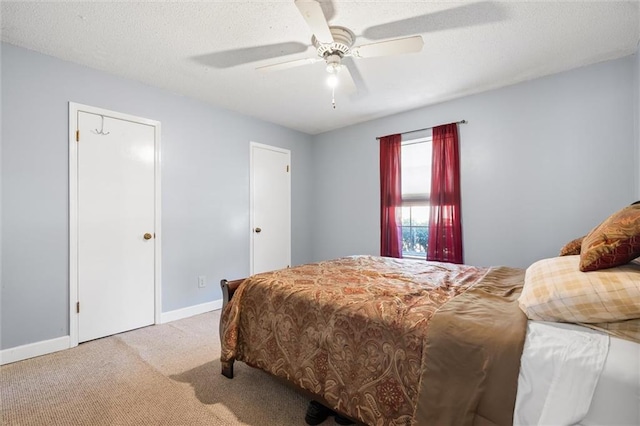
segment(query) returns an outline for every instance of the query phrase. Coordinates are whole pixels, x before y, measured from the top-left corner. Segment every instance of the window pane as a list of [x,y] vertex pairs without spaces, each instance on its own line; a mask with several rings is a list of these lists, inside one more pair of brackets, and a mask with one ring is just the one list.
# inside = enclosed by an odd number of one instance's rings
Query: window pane
[[432,144],[429,140],[424,142],[406,144],[402,145],[402,160],[401,170],[403,206],[402,211],[402,247],[403,255],[408,256],[425,257],[428,243],[428,229],[430,208],[428,203],[431,181],[431,166]]
[[430,191],[431,181],[431,160],[432,144],[429,142],[421,142],[412,144],[402,145],[401,152],[401,170],[402,190],[403,198],[413,195],[413,197],[420,196],[427,198]]
[[411,206],[411,218],[412,216],[411,225],[414,226],[420,225],[424,226],[428,226],[429,220],[429,216],[430,208],[427,206]]
[[403,206],[401,210],[401,225],[403,226],[407,226],[411,224],[410,222],[411,218],[411,207],[409,207]]
[[426,255],[428,243],[428,235],[429,205],[411,205],[402,207],[403,216],[402,225],[402,251],[404,256],[415,256],[422,257]]
[[402,228],[402,249],[403,255],[405,255],[409,253],[413,245],[412,241],[411,228],[412,227],[404,226]]
[[424,226],[425,227],[414,227],[415,239],[415,250],[420,253],[426,253],[428,242],[428,227]]
[[402,246],[403,255],[407,256],[418,256],[423,257],[426,253],[428,242],[428,227],[414,227],[406,226],[402,228]]

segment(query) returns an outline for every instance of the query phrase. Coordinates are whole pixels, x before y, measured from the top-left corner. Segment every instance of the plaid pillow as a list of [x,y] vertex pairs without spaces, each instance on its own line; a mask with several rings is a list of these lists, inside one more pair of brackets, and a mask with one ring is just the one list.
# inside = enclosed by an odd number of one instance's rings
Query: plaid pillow
[[518,300],[520,307],[531,320],[590,323],[609,322],[640,318],[640,261],[634,261],[622,266],[588,273],[578,271],[579,256],[564,256],[539,261],[533,264],[526,270],[524,288]]
[[580,270],[585,272],[608,268],[624,264],[640,256],[640,204],[634,204],[616,212],[595,228],[585,237],[582,243],[580,255]]

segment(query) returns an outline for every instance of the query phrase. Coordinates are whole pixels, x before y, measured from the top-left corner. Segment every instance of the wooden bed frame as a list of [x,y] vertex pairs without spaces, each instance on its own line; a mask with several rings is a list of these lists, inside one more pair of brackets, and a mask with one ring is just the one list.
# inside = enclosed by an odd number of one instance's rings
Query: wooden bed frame
[[[232,298],[235,292],[240,285],[245,279],[240,279],[229,281],[223,278],[220,283],[222,291],[223,302],[222,309],[223,310]],[[222,362],[222,375],[230,379],[234,378],[233,377],[233,370],[234,360],[227,362]],[[222,320],[220,323],[220,336],[222,336]]]
[[[237,289],[245,280],[244,277],[243,279],[231,280],[221,279],[220,284],[222,290],[223,302],[222,311],[233,297],[233,296]],[[317,395],[282,378],[276,376],[272,376],[279,382],[297,391],[309,399],[314,400],[327,407],[331,405],[322,397]],[[234,360],[227,362],[221,362],[221,374],[230,379],[233,379],[233,370]],[[336,413],[352,421],[357,426],[367,426],[357,420],[352,418],[338,410],[332,410]],[[222,337],[222,321],[220,324],[220,334]]]

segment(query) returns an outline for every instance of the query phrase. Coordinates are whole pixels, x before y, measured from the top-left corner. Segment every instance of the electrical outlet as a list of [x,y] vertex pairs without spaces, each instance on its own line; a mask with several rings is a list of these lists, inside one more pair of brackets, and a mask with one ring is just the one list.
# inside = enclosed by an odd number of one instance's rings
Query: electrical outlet
[[198,287],[200,288],[204,288],[206,285],[206,277],[204,276],[199,276],[198,279]]

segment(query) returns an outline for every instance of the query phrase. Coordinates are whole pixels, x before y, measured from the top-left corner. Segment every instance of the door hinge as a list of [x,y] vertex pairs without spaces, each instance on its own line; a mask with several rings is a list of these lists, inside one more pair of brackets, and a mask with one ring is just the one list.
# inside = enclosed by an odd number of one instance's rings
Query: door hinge
[[286,172],[289,172],[289,165],[287,165],[286,168]]
[[80,131],[78,130],[76,130],[76,135],[75,133],[76,141],[79,142],[80,135]]
[[79,300],[76,304],[76,313],[80,313],[80,303]]

